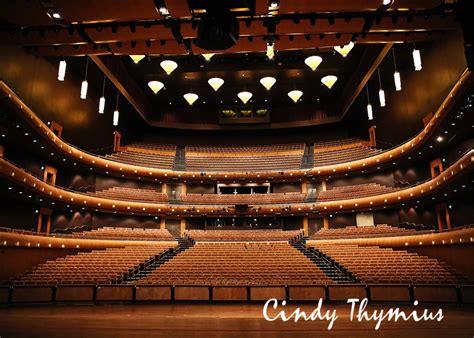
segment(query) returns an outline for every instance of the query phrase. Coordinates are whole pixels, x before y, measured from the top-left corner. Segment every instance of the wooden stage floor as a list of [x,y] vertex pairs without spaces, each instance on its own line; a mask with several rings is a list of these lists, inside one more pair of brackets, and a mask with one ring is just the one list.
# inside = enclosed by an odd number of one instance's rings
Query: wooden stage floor
[[[336,310],[338,317],[331,332],[327,330],[328,321],[316,321],[282,322],[281,320],[270,322],[265,321],[262,314],[263,304],[213,304],[179,303],[177,304],[138,304],[58,305],[17,306],[0,308],[0,337],[141,337],[248,337],[376,337],[474,337],[474,308],[449,305],[431,305],[419,304],[418,310],[426,308],[433,312],[443,308],[444,319],[440,322],[433,321],[416,323],[412,321],[402,322],[383,322],[379,331],[374,331],[375,322],[365,322],[349,321],[350,304],[323,304],[323,310]],[[396,304],[390,305],[370,304],[368,310],[395,308]],[[310,313],[317,304],[297,304],[301,309]],[[297,306],[292,304],[285,307],[288,315]],[[413,307],[399,306],[408,313],[412,311]],[[275,311],[268,314],[274,315]]]

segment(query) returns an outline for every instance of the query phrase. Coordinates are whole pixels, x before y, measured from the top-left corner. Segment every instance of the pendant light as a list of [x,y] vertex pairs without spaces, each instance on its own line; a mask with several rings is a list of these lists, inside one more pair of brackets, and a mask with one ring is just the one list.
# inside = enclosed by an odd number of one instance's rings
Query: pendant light
[[190,92],[183,95],[184,99],[187,101],[190,106],[194,104],[193,103],[200,97],[197,94]]
[[295,89],[289,92],[288,91],[288,96],[295,102],[293,103],[297,103],[299,99],[300,99],[303,94],[303,92]]
[[215,77],[208,79],[208,84],[215,90],[213,91],[218,91],[220,87],[224,84],[224,80],[220,78],[216,77]]
[[327,75],[321,79],[321,82],[329,89],[331,89],[333,87],[337,80],[338,79],[337,76],[333,75]]
[[275,83],[276,83],[276,79],[273,77],[264,77],[260,79],[260,83],[268,90],[270,90]]
[[392,52],[394,65],[394,76],[393,74],[395,86],[396,91],[401,91],[402,87],[401,82],[401,78],[400,74],[397,69],[397,64],[396,59],[395,52],[394,48],[392,48]]
[[322,58],[319,56],[314,55],[306,58],[304,62],[309,67],[314,71],[316,70],[321,63],[322,62]]
[[252,98],[253,94],[250,92],[245,90],[243,91],[238,93],[237,95],[241,101],[245,104]]
[[64,59],[59,62],[58,76],[58,80],[60,81],[64,81],[65,77],[66,69],[67,64],[65,60]]
[[118,111],[119,96],[120,94],[118,90],[117,89],[116,105],[115,112],[114,110],[113,117],[113,126],[118,126],[119,120],[119,109]]
[[98,112],[101,114],[104,114],[105,108],[105,101],[106,103],[104,92],[105,94],[105,89],[106,77],[104,74],[103,82],[102,95],[99,100],[99,108]]
[[153,91],[154,94],[157,94],[164,86],[164,84],[162,82],[158,81],[149,81],[148,84],[149,88]]
[[336,51],[341,55],[344,57],[346,57],[350,52],[353,49],[354,45],[354,44],[351,40],[347,45],[341,46],[335,46],[334,49]]
[[202,54],[202,55],[207,62],[209,62],[214,55],[216,54],[213,53],[206,53]]
[[369,121],[373,120],[373,112],[372,105],[370,103],[370,98],[369,93],[368,84],[366,84],[367,100],[368,104],[367,105],[367,109],[368,119]]
[[273,59],[275,54],[274,53],[274,47],[273,42],[268,42],[267,45],[266,56],[269,57],[267,58],[271,60]]
[[144,58],[145,58],[145,55],[129,55],[129,56],[133,61],[136,65],[137,64]]
[[177,63],[171,60],[165,60],[161,62],[160,61],[160,65],[165,72],[169,75],[178,67]]
[[380,105],[381,107],[385,107],[386,106],[385,93],[383,89],[382,90],[381,81],[380,71],[378,67],[377,69],[378,74],[379,88],[379,93],[378,91]]
[[422,64],[420,50],[416,48],[416,44],[414,44],[414,48],[412,53],[414,65],[415,71],[420,71],[422,68]]
[[85,99],[87,98],[88,84],[87,78],[88,68],[89,58],[90,57],[86,56],[86,61],[85,78],[83,82],[82,80],[80,96],[81,99]]

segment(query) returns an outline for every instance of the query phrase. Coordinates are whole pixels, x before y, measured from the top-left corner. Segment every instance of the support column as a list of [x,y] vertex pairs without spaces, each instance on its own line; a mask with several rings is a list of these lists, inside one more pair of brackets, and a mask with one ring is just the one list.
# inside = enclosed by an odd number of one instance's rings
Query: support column
[[53,210],[52,209],[41,207],[43,208],[40,208],[38,216],[37,229],[37,233],[41,233],[43,222],[43,216],[47,216],[46,223],[46,227],[45,234],[49,234],[50,233],[51,223],[52,214]]
[[301,191],[303,194],[307,194],[307,184],[306,182],[302,182],[301,185]]
[[323,180],[321,183],[321,185],[322,191],[326,191],[327,190],[326,185],[326,181]]
[[183,236],[186,229],[186,222],[185,218],[181,218],[180,221],[180,232],[181,236]]
[[451,219],[449,209],[446,203],[436,204],[436,211],[437,217],[438,229],[440,232],[447,229],[451,229]]
[[58,123],[54,121],[52,121],[50,125],[50,128],[55,135],[60,138],[61,138],[62,134],[63,127]]
[[369,143],[370,147],[376,147],[376,127],[377,126],[373,125],[369,128],[369,139],[370,139]]
[[54,185],[55,185],[56,181],[57,173],[57,169],[53,167],[49,166],[46,165],[44,169],[43,176],[43,181],[49,184]]
[[187,187],[186,183],[182,183],[181,190],[181,195],[186,195],[187,193]]
[[121,151],[121,135],[118,131],[114,131],[113,136],[114,134],[114,139],[113,150],[114,152],[118,152]]
[[0,158],[3,158],[4,156],[5,147],[2,145],[0,145]]
[[439,175],[444,170],[443,165],[441,158],[438,158],[430,162],[430,166],[431,176],[433,178]]
[[308,236],[309,232],[308,233],[309,224],[309,220],[307,216],[304,216],[303,219],[303,231],[305,236]]
[[325,229],[329,229],[329,220],[328,216],[324,216],[323,219],[323,228]]
[[161,217],[160,220],[160,229],[166,229],[166,219],[165,217]]

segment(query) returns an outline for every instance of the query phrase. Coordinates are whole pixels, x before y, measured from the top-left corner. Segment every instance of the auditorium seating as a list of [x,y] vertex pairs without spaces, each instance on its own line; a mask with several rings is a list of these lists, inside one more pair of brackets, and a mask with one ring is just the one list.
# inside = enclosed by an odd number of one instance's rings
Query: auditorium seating
[[375,183],[368,183],[366,184],[361,184],[346,186],[335,187],[328,190],[319,192],[317,199],[319,201],[328,201],[341,200],[366,197],[388,193],[398,190],[400,189]]
[[266,145],[244,146],[185,146],[186,160],[186,169],[190,171],[200,171],[204,172],[211,171],[241,171],[245,172],[254,171],[269,171],[291,169],[300,169],[304,150],[304,144],[287,144],[283,145]]
[[184,235],[196,242],[203,241],[278,241],[288,241],[299,238],[302,234],[301,230],[290,230],[286,231],[282,230],[265,230],[260,230],[187,230]]
[[150,189],[131,188],[115,186],[110,188],[103,190],[92,192],[87,193],[98,197],[106,198],[111,199],[124,200],[138,202],[163,203],[168,202],[168,195],[165,193]]
[[296,203],[303,202],[306,196],[304,193],[271,193],[269,194],[190,194],[182,195],[182,200],[184,203],[195,204],[213,204],[217,205],[238,204],[267,204],[290,203]]
[[120,151],[113,154],[106,155],[106,158],[111,160],[133,165],[162,169],[172,170],[174,164],[176,152],[176,145],[164,145],[141,143],[134,143],[123,147],[122,146]]
[[374,237],[393,236],[414,235],[419,234],[425,232],[413,229],[409,229],[390,226],[386,224],[381,224],[374,226],[348,226],[343,228],[321,229],[317,232],[311,236],[311,239],[334,239],[355,238]]
[[89,231],[77,232],[72,232],[74,233],[60,236],[64,236],[78,238],[98,239],[121,240],[136,240],[171,241],[175,240],[168,230],[164,229],[142,228],[133,228],[111,227],[103,227]]
[[263,285],[267,286],[272,285],[324,284],[331,281],[321,270],[302,253],[287,243],[279,242],[221,243],[215,242],[213,243],[198,243],[162,265],[147,276],[136,282],[140,284],[171,285],[215,285],[232,286]]
[[358,160],[375,155],[383,151],[382,150],[369,147],[366,141],[359,140],[351,138],[345,139],[317,142],[314,145],[314,165],[315,167],[335,164]]
[[46,284],[44,285],[67,284],[94,284],[98,283],[103,284],[119,283],[125,278],[132,275],[138,270],[140,266],[144,266],[153,261],[156,257],[170,249],[170,244],[164,244],[153,246],[139,247],[109,248],[105,250],[94,250],[90,252],[81,252],[75,255],[71,255],[46,262],[37,266],[30,271],[20,276],[13,281],[13,285]]
[[445,263],[440,261],[403,250],[394,250],[391,248],[381,248],[377,246],[361,246],[354,244],[340,244],[318,243],[313,246],[321,252],[347,269],[362,282],[371,283],[446,284],[453,284],[464,283],[465,279],[457,273],[449,266]]

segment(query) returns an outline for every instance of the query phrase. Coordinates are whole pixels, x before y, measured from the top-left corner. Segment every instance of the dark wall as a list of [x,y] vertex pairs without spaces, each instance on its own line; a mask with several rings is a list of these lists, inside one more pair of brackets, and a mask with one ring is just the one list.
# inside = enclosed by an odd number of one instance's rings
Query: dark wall
[[94,228],[99,227],[127,227],[150,228],[160,228],[160,217],[148,216],[126,215],[110,214],[94,213],[92,216],[92,225]]
[[431,174],[430,170],[429,163],[419,164],[412,166],[408,168],[398,168],[394,170],[393,175],[393,179],[396,181],[407,182],[412,184],[426,180],[431,178]]
[[301,217],[283,217],[282,220],[282,226],[283,230],[298,230],[303,228],[303,218]]
[[53,213],[51,223],[51,231],[55,229],[64,229],[69,228],[80,227],[85,225],[92,226],[92,214],[88,212],[68,212],[59,210],[55,210]]
[[392,210],[394,209],[390,210],[378,210],[373,212],[374,222],[374,224],[379,224],[398,225],[399,223],[399,219],[398,210]]
[[[86,100],[79,99],[80,86],[83,79],[85,68],[85,58],[69,58],[65,82],[57,81],[59,59],[55,58],[48,59],[40,57],[34,57],[19,48],[0,46],[0,76],[43,121],[55,121],[63,126],[63,138],[69,142],[84,149],[96,149],[104,147],[110,147],[113,143],[113,134],[112,117],[115,106],[116,91],[112,84],[108,82],[106,94],[106,110],[104,115],[98,114],[98,102],[102,89],[103,75],[93,62],[89,62],[88,80],[89,84],[88,96]],[[131,140],[138,139],[145,125],[143,120],[133,109],[122,96],[119,107],[120,113],[119,130]]]
[[377,75],[373,75],[369,83],[371,101],[374,111],[374,121],[368,121],[366,112],[367,98],[365,90],[361,92],[355,103],[348,112],[345,122],[351,134],[361,136],[366,135],[369,127],[374,123],[377,127],[377,140],[389,144],[397,144],[413,136],[423,127],[422,118],[429,113],[437,109],[463,71],[466,67],[464,52],[462,31],[454,31],[435,41],[416,44],[421,52],[423,69],[415,73],[412,58],[413,44],[396,45],[395,49],[398,65],[402,80],[402,91],[396,92],[394,88],[393,79],[394,66],[391,52],[387,55],[380,65],[380,69],[382,73],[382,83],[386,96],[386,107],[380,108],[378,101],[378,91],[379,87]]
[[297,192],[301,192],[301,183],[275,183],[271,185],[271,192],[274,193],[280,193]]
[[329,228],[339,228],[354,225],[356,224],[356,218],[355,213],[350,213],[352,214],[333,214],[328,216],[329,224]]
[[434,206],[422,206],[424,207],[415,208],[413,207],[400,209],[398,214],[399,216],[399,222],[401,223],[405,222],[436,226],[437,229],[437,224],[436,211]]
[[212,194],[216,193],[216,185],[214,184],[187,184],[186,187],[186,193],[189,194]]
[[146,181],[138,180],[130,180],[113,177],[103,176],[98,174],[95,181],[96,190],[103,190],[112,187],[116,186],[134,188],[155,190],[161,192],[162,188],[162,184],[155,182]]
[[326,188],[329,189],[336,187],[352,185],[364,184],[369,183],[378,183],[387,186],[394,186],[393,176],[393,172],[385,172],[381,173],[368,174],[363,176],[348,177],[339,178],[332,180],[327,181]]
[[[18,200],[12,199],[8,194],[1,194],[0,199],[3,201],[0,204],[0,226],[18,229],[32,230],[32,229],[36,230],[38,215],[37,211],[38,211],[40,207]],[[0,186],[4,189],[4,184]]]

